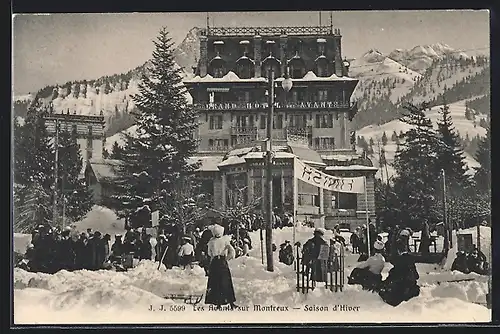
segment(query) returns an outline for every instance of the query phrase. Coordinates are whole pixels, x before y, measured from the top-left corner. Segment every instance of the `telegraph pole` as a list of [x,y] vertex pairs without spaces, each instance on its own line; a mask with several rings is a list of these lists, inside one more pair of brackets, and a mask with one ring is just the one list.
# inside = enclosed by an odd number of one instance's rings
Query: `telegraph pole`
[[55,119],[55,135],[54,139],[55,155],[54,176],[54,184],[53,205],[53,224],[55,225],[58,213],[57,207],[58,197],[57,199],[58,192],[57,194],[58,176],[58,151],[59,145],[58,141],[59,129],[59,121],[57,117]]
[[441,169],[442,183],[442,191],[443,197],[442,201],[443,219],[443,224],[445,232],[444,239],[444,248],[446,253],[447,253],[451,246],[451,242],[450,238],[451,234],[449,231],[449,228],[447,216],[446,194],[446,184],[445,173],[444,169]]
[[62,182],[62,199],[63,203],[62,212],[62,227],[64,228],[66,224],[65,225],[66,218],[65,220],[66,213],[65,215],[66,209],[66,198],[64,186],[65,186],[65,178],[63,175]]
[[274,272],[272,242],[273,214],[272,169],[273,160],[272,153],[272,133],[274,106],[274,70],[271,68],[268,75],[269,87],[269,108],[267,118],[267,134],[266,157],[266,193],[267,197],[266,214],[267,218],[266,231],[266,249],[267,271]]

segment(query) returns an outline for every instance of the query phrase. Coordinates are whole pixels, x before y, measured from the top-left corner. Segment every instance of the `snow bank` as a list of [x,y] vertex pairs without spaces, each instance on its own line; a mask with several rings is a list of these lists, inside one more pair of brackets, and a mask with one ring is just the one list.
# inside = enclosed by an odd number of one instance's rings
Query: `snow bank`
[[[196,266],[192,269],[157,270],[157,265],[151,261],[141,261],[136,268],[123,273],[108,271],[88,271],[84,270],[73,272],[62,271],[52,275],[27,272],[16,268],[14,272],[14,314],[16,323],[194,323],[294,322],[406,322],[410,321],[429,322],[461,322],[490,321],[491,313],[485,306],[476,304],[484,302],[488,284],[483,277],[468,275],[476,280],[448,283],[444,281],[465,277],[458,273],[442,270],[433,265],[419,264],[421,295],[394,308],[384,303],[377,294],[363,291],[357,286],[345,286],[344,291],[335,293],[326,290],[321,286],[306,296],[296,292],[294,267],[279,263],[275,252],[275,272],[267,272],[260,258],[259,232],[251,232],[254,247],[248,256],[229,261],[238,305],[243,309],[229,313],[222,311],[211,311],[201,302],[204,311],[195,311],[192,306],[177,300],[173,301],[162,298],[168,294],[191,294],[200,295],[205,292],[207,281],[202,268]],[[286,239],[292,240],[292,228],[285,228],[281,230],[274,230],[273,239],[277,246]],[[289,310],[282,312],[259,312],[256,305],[288,306]],[[312,236],[313,229],[302,227],[297,230],[297,241],[303,242]],[[355,267],[358,255],[346,253],[346,275]],[[307,311],[306,305],[327,306],[329,311]],[[341,305],[356,307],[357,311],[344,310]],[[388,263],[382,274],[386,276],[390,268]],[[160,311],[161,304],[166,311]],[[151,306],[157,311],[150,311]]]
[[31,234],[14,233],[13,242],[14,247],[14,251],[18,253],[24,254],[28,245],[31,241]]
[[123,219],[119,219],[113,211],[107,208],[95,205],[82,221],[72,224],[73,227],[78,231],[85,231],[89,228],[92,228],[93,231],[99,230],[103,235],[107,233],[112,236],[116,234],[124,232],[125,223]]

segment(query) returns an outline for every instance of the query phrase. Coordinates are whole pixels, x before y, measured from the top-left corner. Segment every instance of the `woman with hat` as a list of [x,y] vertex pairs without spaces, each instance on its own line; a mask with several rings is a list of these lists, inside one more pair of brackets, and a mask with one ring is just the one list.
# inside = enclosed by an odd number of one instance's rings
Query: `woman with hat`
[[362,285],[363,289],[370,290],[377,290],[381,282],[382,278],[381,273],[385,265],[385,259],[382,253],[384,249],[384,244],[381,240],[376,240],[373,246],[374,254],[365,261],[359,263],[353,270],[350,275],[348,279],[348,284],[358,284]]
[[184,268],[189,265],[194,261],[194,248],[192,244],[191,243],[191,238],[187,236],[183,236],[181,240],[181,246],[178,253],[179,259],[179,265]]
[[212,229],[213,236],[208,243],[207,248],[207,254],[210,260],[208,275],[207,292],[206,290],[205,303],[208,304],[217,305],[218,310],[223,305],[230,304],[232,310],[237,306],[233,303],[236,301],[232,279],[228,264],[228,260],[234,258],[235,254],[235,250],[230,244],[229,238],[223,237],[224,229],[221,225],[215,225]]

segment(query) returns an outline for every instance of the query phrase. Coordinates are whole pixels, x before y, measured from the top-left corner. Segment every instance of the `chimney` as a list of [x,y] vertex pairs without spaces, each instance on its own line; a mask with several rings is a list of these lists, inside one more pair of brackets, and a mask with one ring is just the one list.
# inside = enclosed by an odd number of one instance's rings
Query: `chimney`
[[335,42],[335,59],[334,57],[335,63],[335,73],[338,77],[342,77],[343,73],[343,67],[341,49],[341,40],[340,29],[335,29],[335,38],[334,36]]
[[281,73],[285,74],[286,70],[287,62],[286,56],[287,40],[287,36],[285,31],[282,31],[282,33],[280,37],[280,53],[281,69]]
[[208,49],[207,51],[208,43],[208,38],[205,36],[200,36],[200,54],[199,73],[200,77],[203,77],[207,75],[208,55]]
[[254,48],[255,68],[255,77],[261,77],[261,57],[262,39],[260,35],[259,36],[257,31],[254,37]]

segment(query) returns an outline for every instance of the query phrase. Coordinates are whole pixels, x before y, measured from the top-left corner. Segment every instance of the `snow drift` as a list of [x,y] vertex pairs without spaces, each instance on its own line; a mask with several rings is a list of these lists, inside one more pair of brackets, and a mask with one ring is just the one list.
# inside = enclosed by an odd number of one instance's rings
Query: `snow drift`
[[[201,295],[205,291],[207,280],[202,269],[196,265],[193,269],[157,270],[157,265],[151,261],[141,261],[136,268],[124,273],[109,271],[90,271],[84,270],[72,272],[62,271],[52,275],[26,272],[17,268],[14,273],[14,315],[16,323],[80,323],[194,323],[295,322],[461,322],[490,321],[491,313],[483,304],[487,290],[487,279],[483,276],[465,275],[441,270],[431,265],[419,265],[421,295],[394,308],[384,303],[377,294],[363,291],[357,286],[346,286],[343,292],[334,293],[326,290],[321,286],[306,296],[296,292],[294,267],[279,263],[275,252],[275,272],[267,272],[261,259],[259,232],[251,232],[254,248],[248,257],[241,257],[230,261],[237,301],[242,310],[232,311],[210,311],[207,305],[200,304],[205,310],[196,312],[191,305],[163,298],[168,294],[188,294]],[[278,245],[283,241],[292,239],[293,233],[291,227],[274,231],[274,242]],[[289,306],[289,312],[270,312],[254,311],[254,305]],[[302,227],[297,230],[296,240],[302,242],[311,237],[313,229]],[[346,258],[346,269],[347,275],[355,265],[357,255],[348,254]],[[304,310],[306,305],[327,306],[330,310],[316,312]],[[340,305],[359,307],[358,311],[340,311]],[[443,281],[465,277],[476,280],[447,283]],[[383,273],[385,277],[390,267],[388,263]],[[161,304],[166,311],[160,311]]]

